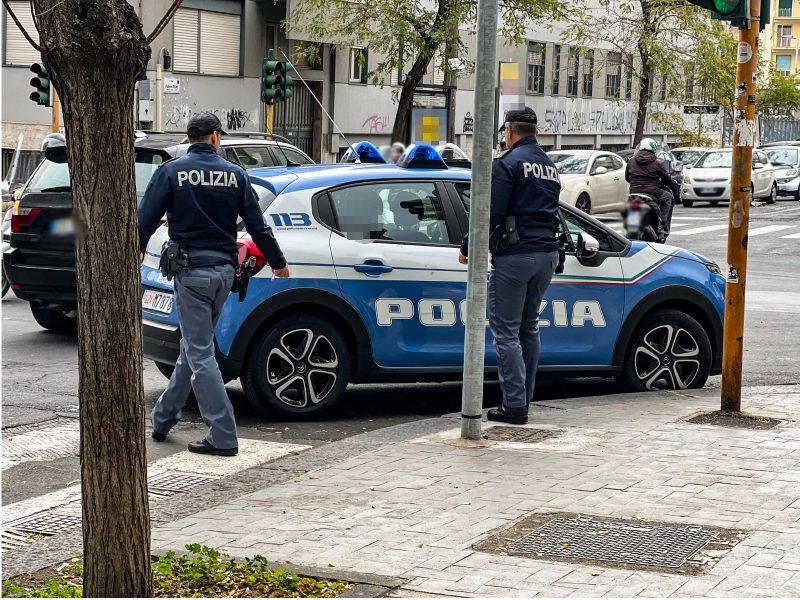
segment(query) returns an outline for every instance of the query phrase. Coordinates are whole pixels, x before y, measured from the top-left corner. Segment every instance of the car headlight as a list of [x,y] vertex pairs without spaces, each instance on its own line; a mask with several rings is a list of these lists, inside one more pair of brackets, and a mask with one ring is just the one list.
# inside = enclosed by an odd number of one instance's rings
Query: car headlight
[[721,271],[719,266],[715,263],[711,262],[707,263],[705,263],[705,267],[712,273],[716,274],[721,275]]
[[784,177],[791,178],[795,178],[798,174],[798,169],[791,169],[784,174]]

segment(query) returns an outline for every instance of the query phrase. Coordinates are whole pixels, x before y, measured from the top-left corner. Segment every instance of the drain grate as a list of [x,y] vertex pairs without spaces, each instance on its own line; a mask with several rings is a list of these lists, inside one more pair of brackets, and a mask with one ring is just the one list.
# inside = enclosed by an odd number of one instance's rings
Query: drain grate
[[557,429],[541,429],[521,427],[495,426],[486,430],[483,437],[488,440],[495,441],[523,443],[536,443],[562,434],[565,431]]
[[16,531],[3,530],[0,539],[2,545],[1,547],[3,552],[24,546],[34,541],[33,536]]
[[79,423],[77,419],[57,418],[44,422],[5,429],[2,434],[3,444],[2,469],[6,469],[25,462],[40,461],[47,461],[70,456],[77,456],[79,451]]
[[150,492],[156,495],[169,495],[184,492],[209,482],[216,481],[218,477],[186,473],[174,471],[168,471],[150,477],[148,481],[148,487]]
[[50,536],[67,531],[73,528],[81,525],[81,518],[80,514],[66,514],[55,512],[44,511],[4,524],[6,531],[30,533]]
[[507,547],[510,551],[544,557],[596,561],[660,568],[676,568],[681,566],[715,537],[714,533],[697,526],[672,526],[645,522],[603,521],[577,517],[567,518],[553,518]]

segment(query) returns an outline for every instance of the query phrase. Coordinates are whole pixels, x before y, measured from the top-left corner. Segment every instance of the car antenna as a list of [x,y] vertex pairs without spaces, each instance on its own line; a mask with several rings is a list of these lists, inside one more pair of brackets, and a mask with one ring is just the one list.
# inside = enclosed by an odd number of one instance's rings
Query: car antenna
[[321,102],[312,91],[310,87],[283,50],[279,48],[279,52],[282,54],[286,61],[309,92],[321,109],[324,114],[331,122],[348,145],[355,155],[355,164],[361,164],[361,161],[355,148],[351,142],[347,138],[339,126],[330,115]]

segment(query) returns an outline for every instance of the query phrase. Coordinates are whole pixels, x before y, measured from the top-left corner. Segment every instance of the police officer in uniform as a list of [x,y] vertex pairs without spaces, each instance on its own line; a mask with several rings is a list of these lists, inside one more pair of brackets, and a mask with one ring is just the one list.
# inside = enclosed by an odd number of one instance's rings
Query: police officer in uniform
[[[540,349],[538,322],[541,301],[559,262],[558,230],[560,222],[558,203],[561,186],[556,168],[537,142],[537,116],[531,108],[507,111],[504,126],[505,139],[510,150],[494,160],[492,170],[490,224],[490,247],[492,251],[492,267],[489,277],[488,299],[490,327],[494,337],[503,402],[501,406],[488,412],[488,420],[524,425],[528,420],[528,404],[533,394]],[[465,235],[459,259],[462,264],[467,264],[468,239]],[[505,243],[493,244],[491,239],[498,239],[498,232]]]
[[233,282],[237,257],[237,218],[241,217],[248,232],[277,277],[289,277],[287,263],[259,207],[257,196],[244,169],[226,160],[217,153],[223,129],[219,120],[213,113],[205,112],[192,116],[186,129],[191,144],[186,155],[166,162],[155,173],[144,195],[138,213],[140,250],[144,252],[150,238],[166,212],[171,246],[176,249],[177,259],[181,266],[173,273],[176,305],[181,331],[180,355],[167,387],[152,410],[153,440],[164,441],[171,428],[180,420],[182,409],[193,389],[203,419],[210,431],[203,440],[190,443],[187,448],[194,453],[233,456],[239,451],[234,415],[215,356],[214,329]]

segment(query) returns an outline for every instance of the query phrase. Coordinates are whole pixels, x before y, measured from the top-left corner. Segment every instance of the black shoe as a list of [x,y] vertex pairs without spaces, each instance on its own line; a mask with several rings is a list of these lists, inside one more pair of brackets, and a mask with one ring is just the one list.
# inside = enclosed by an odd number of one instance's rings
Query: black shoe
[[167,438],[167,434],[165,433],[161,433],[154,430],[153,430],[151,434],[152,439],[157,442],[164,442]]
[[487,415],[488,421],[498,421],[513,424],[523,425],[528,423],[528,412],[526,407],[508,408],[504,406],[497,407],[499,408],[489,410]]
[[214,455],[221,456],[235,456],[238,452],[238,447],[224,449],[218,448],[212,445],[205,439],[204,440],[188,443],[188,450],[193,453]]

